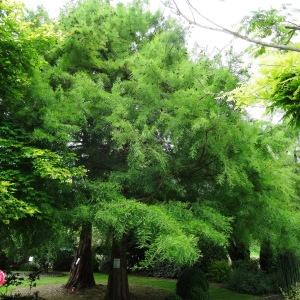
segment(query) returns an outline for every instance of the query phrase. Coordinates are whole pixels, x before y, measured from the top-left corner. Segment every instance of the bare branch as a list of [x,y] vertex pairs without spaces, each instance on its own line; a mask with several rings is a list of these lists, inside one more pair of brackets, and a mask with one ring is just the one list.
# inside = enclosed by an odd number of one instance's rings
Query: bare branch
[[285,25],[285,28],[288,29],[298,31],[300,31],[300,26],[298,25]]
[[212,27],[196,22],[195,18],[193,16],[193,20],[190,18],[180,10],[175,0],[172,0],[172,1],[174,4],[176,9],[176,13],[185,19],[190,25],[194,25],[201,28],[216,31],[222,32],[224,31],[218,28]]
[[291,25],[287,25],[286,28],[296,30],[300,30],[300,25],[295,23],[291,21],[287,21],[285,22]]
[[[201,13],[196,7],[191,4],[190,0],[185,0],[189,8],[193,10],[197,15],[211,24],[215,26],[215,27],[208,26],[203,24],[199,23],[194,19],[189,18],[187,15],[182,12],[177,4],[176,0],[172,0],[173,3],[176,9],[178,15],[182,16],[189,24],[197,26],[206,29],[210,30],[224,33],[232,35],[237,38],[262,46],[270,48],[274,48],[276,49],[296,52],[300,52],[300,48],[286,45],[280,44],[271,43],[260,40],[246,36],[236,31],[231,30],[215,22]],[[299,29],[300,31],[300,27],[296,26],[293,27],[296,27],[298,31]]]

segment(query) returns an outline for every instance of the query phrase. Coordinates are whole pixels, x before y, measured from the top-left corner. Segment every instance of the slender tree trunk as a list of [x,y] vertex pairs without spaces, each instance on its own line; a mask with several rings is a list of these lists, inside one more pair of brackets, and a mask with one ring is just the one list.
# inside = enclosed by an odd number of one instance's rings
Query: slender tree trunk
[[261,244],[259,261],[261,270],[267,273],[271,273],[273,271],[274,267],[274,255],[271,243],[269,240],[266,240],[261,243]]
[[109,300],[128,300],[130,299],[128,279],[127,268],[127,259],[126,255],[127,249],[127,236],[123,236],[123,238],[119,241],[114,239],[112,245],[111,267],[109,275],[106,299]]
[[68,288],[74,288],[79,289],[91,287],[95,286],[95,282],[93,274],[92,259],[91,241],[92,235],[92,227],[91,223],[87,223],[82,225],[79,244],[76,255],[73,262],[71,267],[70,276],[68,282],[65,287]]
[[232,240],[228,249],[229,255],[233,263],[235,261],[246,260],[250,260],[250,253],[249,246],[244,243],[234,240]]

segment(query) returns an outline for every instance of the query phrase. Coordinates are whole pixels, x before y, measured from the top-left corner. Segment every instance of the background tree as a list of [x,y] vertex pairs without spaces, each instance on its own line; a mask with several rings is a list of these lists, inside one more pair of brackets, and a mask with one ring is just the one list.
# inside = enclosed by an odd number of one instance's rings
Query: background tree
[[270,110],[274,111],[278,110],[284,112],[284,118],[294,126],[299,127],[300,117],[300,106],[298,90],[299,84],[299,72],[298,65],[300,57],[298,53],[269,53],[261,58],[261,65],[259,75],[249,82],[244,84],[233,92],[233,97],[239,105],[250,105],[258,102],[266,103]]

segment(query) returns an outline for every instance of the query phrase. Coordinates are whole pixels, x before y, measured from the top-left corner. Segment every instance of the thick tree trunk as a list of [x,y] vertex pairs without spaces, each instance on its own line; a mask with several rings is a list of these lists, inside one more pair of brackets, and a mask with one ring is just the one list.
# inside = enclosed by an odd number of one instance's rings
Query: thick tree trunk
[[229,255],[232,261],[232,262],[237,261],[246,260],[250,260],[250,253],[249,246],[244,243],[233,240],[232,240],[228,249]]
[[112,248],[111,265],[110,274],[109,274],[107,291],[106,300],[128,300],[130,299],[128,279],[127,268],[127,259],[126,255],[127,249],[127,236],[125,236],[119,241],[113,240]]
[[72,264],[70,275],[68,282],[65,287],[68,288],[72,288],[79,289],[91,287],[95,286],[95,282],[93,274],[92,259],[91,239],[92,237],[92,225],[89,223],[82,225],[82,227],[80,236],[80,240],[76,255]]

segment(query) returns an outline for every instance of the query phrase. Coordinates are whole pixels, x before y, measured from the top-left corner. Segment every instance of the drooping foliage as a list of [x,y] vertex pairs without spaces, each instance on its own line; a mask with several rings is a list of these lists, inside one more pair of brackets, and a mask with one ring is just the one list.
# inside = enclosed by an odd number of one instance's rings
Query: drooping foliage
[[[138,219],[147,214],[144,210],[155,211],[155,207],[160,210],[160,202],[180,201],[196,202],[193,209],[187,205],[180,208],[187,213],[186,221],[191,223],[192,230],[183,222],[170,224],[186,230],[195,236],[199,235],[211,239],[224,246],[230,231],[229,221],[224,218],[225,227],[218,226],[217,222],[210,222],[212,216],[219,216],[218,212],[212,208],[203,208],[204,220],[198,224],[193,219],[202,214],[197,192],[188,194],[177,178],[175,167],[177,153],[175,135],[168,132],[172,117],[177,130],[181,124],[175,124],[177,115],[172,116],[176,99],[180,100],[180,92],[191,98],[208,96],[210,100],[203,100],[203,109],[210,104],[218,106],[214,99],[218,92],[230,90],[236,84],[236,78],[225,68],[219,67],[203,58],[196,65],[189,60],[184,43],[183,31],[175,24],[168,22],[163,23],[159,14],[152,15],[148,12],[143,12],[142,5],[132,5],[127,8],[121,5],[113,8],[104,3],[96,1],[86,1],[68,10],[61,18],[61,27],[70,33],[59,45],[49,61],[50,65],[43,74],[43,82],[49,82],[48,93],[51,98],[42,116],[43,126],[34,130],[34,136],[39,140],[55,141],[61,144],[69,142],[71,147],[80,158],[81,163],[86,166],[90,179],[100,181],[116,183],[120,188],[119,200],[106,203],[112,196],[93,197],[92,209],[88,209],[90,202],[81,204],[79,211],[87,211],[92,214],[99,201],[105,204],[98,209],[105,214],[95,214],[101,225],[119,218],[109,219],[109,210],[113,216],[118,215],[115,209],[119,209],[121,215],[126,206],[125,198],[132,199],[128,203],[133,226],[122,230],[123,234],[138,227]],[[157,241],[156,249],[166,245],[161,237]],[[124,226],[122,222],[107,223],[108,227]],[[207,90],[203,90],[203,94],[198,95],[196,90],[207,84]],[[98,22],[102,22],[102,32],[97,31]],[[88,38],[87,30],[95,35],[93,39]],[[193,104],[187,100],[186,109],[189,110]],[[38,101],[41,95],[31,94]],[[163,214],[158,214],[163,221],[167,216]],[[188,259],[196,259],[197,255],[190,255]],[[78,57],[73,53],[80,47]],[[194,238],[187,245],[195,245]],[[124,27],[124,22],[130,22],[130,26]],[[74,54],[79,60],[72,61]],[[88,39],[88,43],[83,43],[82,39]],[[185,245],[184,239],[178,245]],[[145,202],[142,206],[136,201]],[[203,82],[196,81],[201,77]],[[122,47],[118,44],[122,39]],[[172,225],[168,230],[172,233]],[[140,205],[144,208],[139,211]]]
[[[254,217],[257,207],[266,209],[265,213],[273,216],[272,212],[277,206],[283,209],[293,196],[294,181],[292,168],[287,167],[279,173],[285,163],[283,159],[276,159],[276,155],[284,155],[285,142],[280,143],[275,137],[268,139],[269,133],[267,129],[261,130],[259,125],[249,124],[235,107],[218,97],[219,93],[231,91],[236,85],[238,79],[218,62],[201,57],[196,61],[190,61],[186,50],[183,31],[171,21],[164,21],[159,14],[152,14],[144,10],[141,3],[127,6],[119,5],[115,8],[102,1],[84,1],[67,8],[61,15],[60,28],[65,34],[57,46],[46,55],[48,64],[43,71],[35,73],[35,79],[27,93],[29,101],[40,107],[34,117],[37,125],[32,134],[38,142],[54,147],[69,147],[76,153],[87,169],[89,178],[93,180],[116,183],[120,188],[121,197],[154,205],[175,200],[185,202],[186,207],[192,214],[191,220],[207,206],[211,215],[196,225],[193,233],[201,239],[212,239],[213,243],[226,244],[229,229],[224,231],[211,219],[218,218],[217,211],[224,213],[227,217],[234,218],[235,234],[250,237],[255,227],[270,229],[270,225],[260,226],[263,218]],[[115,208],[118,202],[106,203],[107,195],[94,203],[104,201],[107,210]],[[287,203],[281,205],[278,199],[286,199]],[[282,186],[288,177],[290,186]],[[120,203],[120,213],[123,207],[122,199]],[[255,238],[261,237],[257,230]],[[271,210],[269,203],[274,204]]]

